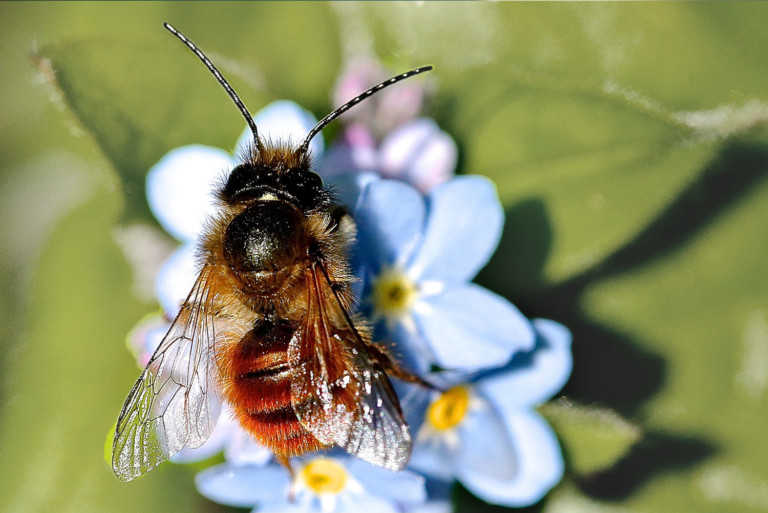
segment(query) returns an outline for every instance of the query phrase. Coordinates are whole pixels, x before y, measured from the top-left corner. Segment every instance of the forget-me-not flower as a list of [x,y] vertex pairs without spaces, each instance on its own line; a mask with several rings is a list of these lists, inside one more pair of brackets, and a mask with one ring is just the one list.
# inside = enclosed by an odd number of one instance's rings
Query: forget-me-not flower
[[515,352],[532,348],[535,337],[531,323],[509,301],[470,281],[487,262],[498,244],[503,224],[503,212],[494,186],[487,178],[476,176],[460,176],[431,190],[426,196],[407,184],[399,181],[377,179],[366,174],[335,181],[358,226],[358,237],[353,251],[358,273],[364,279],[363,298],[374,322],[381,321],[385,327],[384,335],[396,344],[395,353],[403,359],[411,369],[423,373],[435,365],[447,369],[473,369],[505,365]]
[[251,507],[260,512],[279,513],[313,513],[400,513],[415,510],[427,502],[425,479],[416,473],[407,470],[395,473],[348,456],[337,457],[313,455],[292,460],[293,476],[289,475],[285,468],[277,464],[262,467],[233,465],[229,462],[201,471],[196,478],[196,485],[201,494],[218,503],[240,507]]
[[517,353],[510,363],[503,368],[444,378],[440,382],[445,392],[420,390],[422,400],[412,399],[411,406],[419,411],[411,414],[424,419],[416,434],[416,443],[411,466],[427,475],[447,480],[458,479],[469,491],[488,502],[509,506],[525,506],[537,502],[563,477],[563,461],[557,439],[546,421],[535,411],[535,407],[549,399],[562,388],[570,374],[572,366],[570,332],[563,326],[553,321],[540,319],[533,321],[537,336],[536,344],[531,350]]

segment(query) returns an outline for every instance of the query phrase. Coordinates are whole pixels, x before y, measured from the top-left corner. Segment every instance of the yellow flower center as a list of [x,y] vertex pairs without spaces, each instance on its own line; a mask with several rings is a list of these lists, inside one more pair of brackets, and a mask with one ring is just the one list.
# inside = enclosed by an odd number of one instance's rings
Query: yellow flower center
[[300,477],[311,490],[318,494],[337,494],[341,492],[346,485],[348,478],[345,468],[340,464],[333,460],[325,458],[319,458],[314,460],[302,468],[300,472]]
[[375,310],[387,317],[395,317],[406,313],[415,301],[417,296],[417,289],[416,285],[410,278],[400,271],[391,269],[382,272],[374,282],[372,294]]
[[438,430],[446,430],[454,427],[460,423],[466,415],[469,405],[469,391],[464,387],[458,386],[450,389],[440,395],[430,406],[427,413],[427,417],[432,426]]

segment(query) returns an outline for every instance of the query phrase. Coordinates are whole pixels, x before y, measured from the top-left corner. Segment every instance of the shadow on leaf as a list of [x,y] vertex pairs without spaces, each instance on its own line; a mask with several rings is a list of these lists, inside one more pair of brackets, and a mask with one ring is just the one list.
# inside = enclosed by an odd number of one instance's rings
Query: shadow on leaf
[[762,179],[768,171],[768,150],[765,146],[734,143],[724,149],[720,156],[710,164],[697,181],[689,186],[670,207],[660,214],[635,240],[616,252],[599,266],[567,283],[533,295],[518,303],[528,315],[539,315],[551,317],[564,323],[572,330],[574,337],[574,373],[565,391],[584,403],[596,402],[613,408],[623,415],[630,415],[664,383],[664,360],[641,349],[638,343],[591,320],[585,318],[579,306],[581,294],[593,284],[613,275],[647,264],[679,248],[703,230]]
[[648,433],[629,455],[608,471],[576,480],[580,488],[591,496],[604,500],[618,501],[623,500],[652,477],[659,474],[677,469],[686,469],[713,455],[717,448],[707,441],[661,433]]
[[554,291],[543,288],[542,270],[552,243],[552,229],[545,205],[539,199],[529,199],[507,208],[503,236],[496,253],[491,261],[479,275],[477,281],[510,299],[526,316],[551,318],[566,325],[573,333],[574,370],[564,393],[584,404],[595,403],[609,407],[626,416],[631,414],[659,389],[663,382],[665,362],[659,356],[649,353],[627,337],[585,318],[579,306],[579,299],[586,282],[572,283],[570,287],[557,287]]
[[[528,199],[506,208],[503,234],[495,255],[478,277],[478,281],[487,283],[496,292],[509,297],[527,290],[535,290],[542,287],[543,266],[551,249],[552,233],[550,222],[544,204],[539,199]],[[504,281],[499,281],[497,277],[504,277]]]
[[644,402],[655,394],[664,384],[666,364],[663,358],[646,350],[623,334],[604,327],[569,312],[568,316],[559,317],[572,331],[574,341],[573,345],[574,367],[571,378],[563,391],[566,396],[572,397],[585,404],[596,404],[608,406],[623,416],[630,417],[641,407]]
[[517,513],[532,513],[541,511],[547,499],[545,499],[536,504],[522,508],[510,508],[487,503],[478,498],[473,495],[460,484],[456,484],[453,494],[453,502],[456,506],[456,513],[500,513],[514,511]]
[[[503,238],[494,259],[480,275],[477,280],[509,298],[529,317],[543,316],[562,322],[573,332],[574,371],[563,393],[582,403],[606,406],[627,417],[633,417],[646,401],[655,395],[665,382],[666,363],[663,358],[644,349],[641,341],[601,324],[599,320],[588,319],[581,307],[582,294],[593,285],[615,275],[632,271],[680,249],[706,229],[758,184],[768,174],[768,146],[737,141],[726,145],[692,183],[634,239],[591,270],[555,287],[547,287],[542,275],[543,267],[552,245],[552,229],[545,204],[534,197],[508,208]],[[580,487],[588,494],[604,500],[621,500],[656,474],[693,465],[711,456],[716,449],[710,442],[672,434],[650,433],[634,451],[610,470],[581,480]]]
[[591,271],[575,280],[582,284],[633,269],[663,256],[681,247],[710,225],[715,219],[746,194],[768,173],[768,146],[735,142],[724,148],[719,155],[700,175],[699,179],[683,191],[676,200],[653,221],[631,242],[620,249]]

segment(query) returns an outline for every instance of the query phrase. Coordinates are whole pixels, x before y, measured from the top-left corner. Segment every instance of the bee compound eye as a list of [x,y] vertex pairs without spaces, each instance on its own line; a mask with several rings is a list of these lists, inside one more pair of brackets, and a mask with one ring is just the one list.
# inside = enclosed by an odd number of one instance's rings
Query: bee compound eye
[[227,227],[224,247],[225,257],[232,268],[239,271],[251,272],[274,271],[293,263],[305,254],[305,234],[300,213],[293,207],[281,201],[265,201],[256,203],[235,218]]
[[323,186],[322,178],[316,173],[306,170],[302,170],[294,173],[291,177],[290,184],[287,185],[291,194],[295,197],[302,208],[311,208],[317,205]]
[[227,179],[224,189],[224,196],[227,200],[231,200],[241,192],[245,190],[252,185],[254,174],[253,168],[244,164],[242,164],[235,167],[230,173]]

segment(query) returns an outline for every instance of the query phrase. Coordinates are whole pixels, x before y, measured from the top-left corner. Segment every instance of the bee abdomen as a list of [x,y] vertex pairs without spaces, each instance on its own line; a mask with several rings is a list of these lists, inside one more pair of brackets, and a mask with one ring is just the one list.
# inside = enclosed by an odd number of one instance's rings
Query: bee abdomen
[[257,325],[238,343],[232,346],[223,357],[229,360],[224,368],[228,371],[222,382],[224,395],[231,405],[240,424],[258,441],[280,455],[293,456],[324,447],[302,425],[295,414],[291,401],[291,380],[294,373],[288,363],[288,345],[294,332],[290,324],[261,323]]
[[290,378],[290,369],[287,362],[283,362],[270,367],[256,368],[240,375],[238,378],[246,382],[266,380],[275,381],[279,381],[286,378]]
[[290,388],[290,383],[292,372],[287,362],[270,367],[255,368],[233,377],[228,395],[231,403],[249,413],[264,412],[269,412],[291,407]]
[[298,456],[304,453],[322,449],[324,446],[302,426],[290,405],[280,409],[271,411],[246,412],[242,410],[237,412],[237,416],[241,424],[257,441],[271,449],[275,454],[288,457]]
[[251,432],[255,431],[275,439],[283,440],[287,440],[298,437],[307,433],[297,418],[290,405],[282,408],[270,411],[261,411],[243,412],[241,420],[246,428]]

